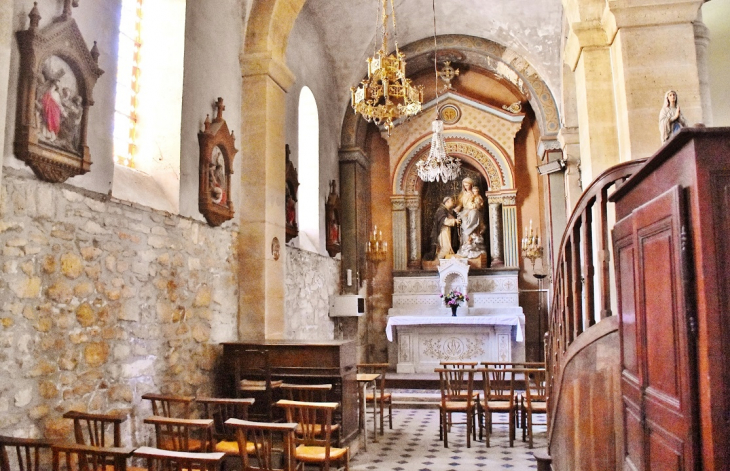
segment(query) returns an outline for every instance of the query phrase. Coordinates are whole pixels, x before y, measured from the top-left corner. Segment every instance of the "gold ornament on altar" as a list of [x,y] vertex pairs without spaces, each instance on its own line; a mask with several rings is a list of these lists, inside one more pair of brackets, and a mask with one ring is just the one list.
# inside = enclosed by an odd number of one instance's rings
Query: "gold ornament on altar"
[[381,125],[389,132],[394,127],[394,121],[402,117],[414,116],[420,112],[423,99],[423,86],[414,87],[406,76],[406,64],[405,55],[399,51],[397,39],[395,11],[392,0],[390,2],[395,48],[394,54],[388,54],[388,41],[386,4],[388,0],[382,0],[382,41],[380,49],[367,59],[368,65],[368,76],[356,87],[351,87],[351,103],[355,112],[361,114],[366,121]]

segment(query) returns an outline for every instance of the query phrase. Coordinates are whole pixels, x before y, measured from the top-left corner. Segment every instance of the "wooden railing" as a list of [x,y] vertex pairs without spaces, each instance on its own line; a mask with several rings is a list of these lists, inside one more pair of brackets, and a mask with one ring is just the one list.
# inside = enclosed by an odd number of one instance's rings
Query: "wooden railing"
[[[612,315],[611,299],[609,243],[609,216],[608,195],[641,167],[646,160],[642,159],[619,164],[605,171],[584,191],[571,216],[562,239],[553,277],[553,300],[549,315],[546,339],[546,359],[549,372],[549,416],[554,417],[560,386],[556,382],[564,365],[563,361],[567,349],[583,332],[601,320]],[[594,265],[594,259],[598,265],[598,271]]]

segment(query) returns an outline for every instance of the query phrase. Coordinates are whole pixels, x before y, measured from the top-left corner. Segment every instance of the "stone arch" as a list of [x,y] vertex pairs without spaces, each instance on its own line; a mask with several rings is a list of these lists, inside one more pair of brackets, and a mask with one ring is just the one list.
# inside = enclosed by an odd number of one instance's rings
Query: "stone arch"
[[243,44],[243,54],[260,54],[267,55],[274,59],[283,60],[284,58],[289,35],[293,27],[294,23],[306,0],[253,0],[248,18],[245,38]]
[[[482,173],[488,183],[490,192],[515,189],[514,168],[512,162],[503,148],[487,136],[468,130],[455,128],[444,132],[447,153],[475,163],[475,167]],[[417,195],[422,183],[416,172],[416,163],[429,151],[431,135],[429,134],[421,137],[412,143],[406,150],[396,166],[392,184],[393,194],[408,195]]]

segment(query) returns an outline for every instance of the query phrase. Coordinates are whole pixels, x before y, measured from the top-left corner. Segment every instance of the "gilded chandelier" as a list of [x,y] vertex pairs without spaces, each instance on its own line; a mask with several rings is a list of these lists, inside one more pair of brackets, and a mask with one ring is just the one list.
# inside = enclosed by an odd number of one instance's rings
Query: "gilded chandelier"
[[382,44],[380,49],[367,59],[368,65],[368,76],[356,87],[351,87],[352,101],[352,106],[355,112],[361,114],[366,121],[381,125],[389,132],[394,126],[393,122],[399,118],[413,116],[420,112],[423,99],[423,87],[412,87],[410,79],[406,78],[406,66],[405,55],[399,51],[396,32],[396,21],[393,0],[390,0],[391,14],[393,21],[393,33],[395,37],[395,52],[387,55],[388,47],[387,18],[386,6],[387,0],[382,0]]

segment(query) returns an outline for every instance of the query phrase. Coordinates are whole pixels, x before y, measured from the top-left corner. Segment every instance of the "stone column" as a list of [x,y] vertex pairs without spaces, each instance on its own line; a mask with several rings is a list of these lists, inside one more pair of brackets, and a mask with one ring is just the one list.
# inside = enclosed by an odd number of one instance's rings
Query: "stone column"
[[622,161],[652,156],[661,144],[658,122],[658,114],[663,102],[665,92],[670,89],[677,91],[682,112],[689,125],[699,122],[703,119],[702,96],[697,60],[695,23],[702,0],[689,0],[680,2],[665,0],[648,3],[644,2],[606,2],[610,13],[605,15],[607,36],[612,39],[611,54],[616,96],[615,106],[619,124],[619,149]]
[[409,268],[420,268],[421,258],[421,222],[420,199],[418,196],[410,196],[406,198],[406,203],[408,222],[408,264]]
[[701,99],[701,103],[703,114],[701,122],[708,126],[712,126],[713,121],[712,108],[712,103],[710,94],[709,73],[709,45],[711,40],[709,30],[702,20],[702,10],[700,9],[696,20],[693,24],[695,37],[695,44],[697,59],[697,64]]
[[577,127],[563,127],[559,132],[558,137],[566,164],[564,181],[565,199],[565,210],[566,214],[570,215],[582,193],[581,178],[581,155],[579,131]]
[[503,246],[503,236],[502,211],[501,198],[497,197],[492,198],[488,197],[489,215],[489,229],[490,239],[489,243],[491,260],[490,267],[498,267],[504,265]]
[[582,157],[581,172],[582,184],[584,188],[603,171],[619,162],[619,147],[611,53],[606,35],[599,21],[579,21],[571,24],[571,33],[566,44],[565,61],[575,73],[576,101],[580,126],[579,130],[580,153]]
[[341,218],[341,279],[343,279],[348,269],[352,270],[353,284],[348,287],[344,281],[341,285],[345,294],[357,294],[360,288],[358,280],[364,280],[366,276],[366,263],[364,251],[368,236],[370,225],[369,215],[370,197],[369,171],[370,163],[364,150],[358,147],[352,147],[339,150]]
[[505,267],[515,268],[519,268],[519,245],[517,225],[516,194],[503,195],[502,206],[502,217],[504,253],[504,263]]
[[408,266],[408,231],[406,207],[406,198],[402,195],[391,196],[392,213],[393,247],[393,262],[395,271],[406,270]]
[[[0,2],[0,109],[6,110],[8,99],[8,88],[10,68],[10,58],[13,45],[13,2],[8,0]],[[0,113],[0,129],[6,130],[6,113]],[[0,134],[0,149],[5,149],[5,132]],[[3,166],[0,164],[0,192],[2,189],[2,180]]]
[[[295,78],[283,62],[265,54],[249,54],[242,58],[242,141],[242,201],[247,202],[238,209],[240,230],[238,247],[239,267],[239,339],[246,340],[279,339],[284,337],[285,327],[284,315],[285,245],[285,140],[283,131],[286,112],[285,103],[286,90],[293,84]],[[278,239],[281,254],[278,260],[274,260],[272,253],[273,238]]]

